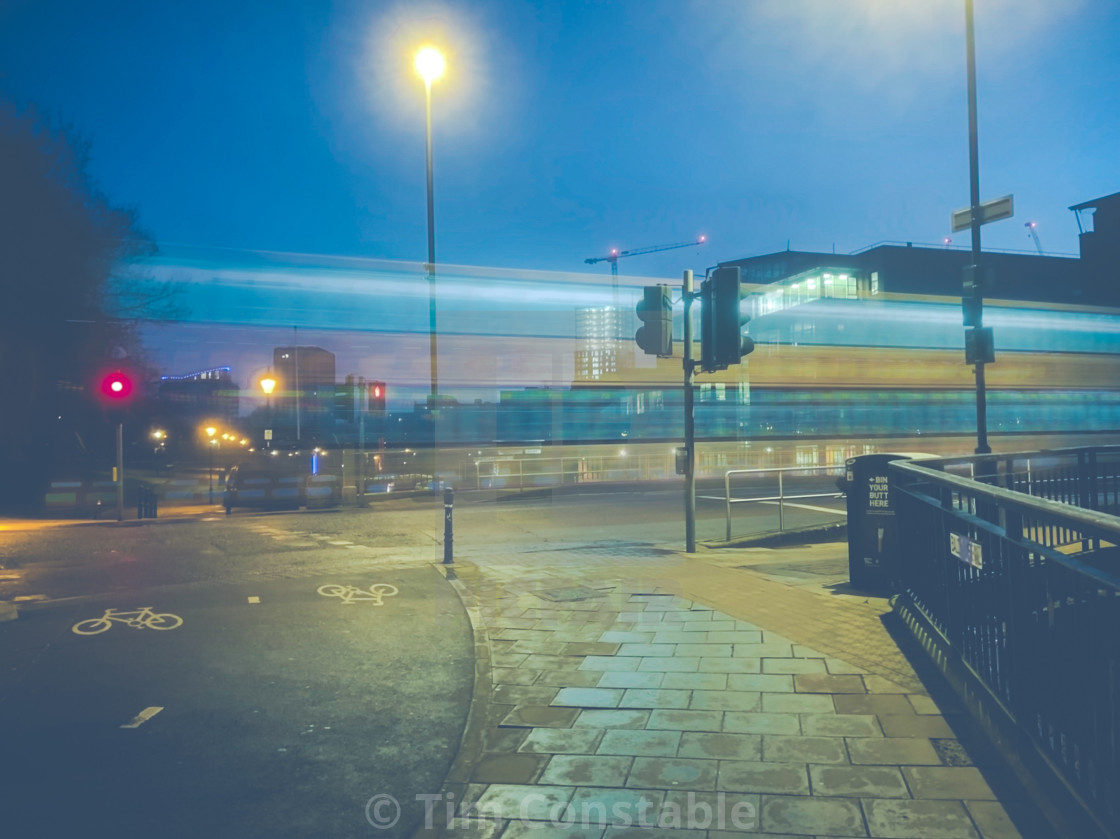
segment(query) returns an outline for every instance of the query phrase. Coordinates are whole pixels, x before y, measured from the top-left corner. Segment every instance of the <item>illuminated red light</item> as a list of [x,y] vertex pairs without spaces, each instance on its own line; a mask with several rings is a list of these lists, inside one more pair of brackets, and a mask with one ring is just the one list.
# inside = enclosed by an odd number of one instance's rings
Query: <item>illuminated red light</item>
[[133,388],[132,380],[126,374],[119,372],[114,372],[104,377],[101,384],[101,391],[106,397],[116,400],[121,400],[125,399],[131,395]]

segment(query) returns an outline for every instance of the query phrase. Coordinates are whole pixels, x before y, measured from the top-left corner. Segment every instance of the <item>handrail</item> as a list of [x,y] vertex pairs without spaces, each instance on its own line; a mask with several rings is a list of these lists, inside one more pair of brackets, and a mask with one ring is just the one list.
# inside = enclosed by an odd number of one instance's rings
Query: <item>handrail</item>
[[[784,531],[784,502],[786,498],[833,498],[842,495],[839,491],[831,493],[804,494],[795,496],[785,496],[784,491],[783,475],[787,472],[844,472],[844,464],[821,466],[802,466],[731,470],[726,470],[724,476],[725,490],[726,522],[725,541],[731,541],[731,503],[759,502],[778,501],[779,517],[779,532]],[[756,497],[732,500],[730,492],[730,476],[734,474],[763,474],[766,473],[778,473],[778,496]]]
[[907,549],[894,558],[901,600],[951,649],[977,687],[992,701],[987,704],[1028,738],[1046,766],[1108,836],[1120,836],[1120,807],[1116,794],[1120,765],[1120,726],[1115,681],[1120,664],[1116,627],[1120,625],[1120,518],[1096,507],[1114,508],[1120,465],[1114,457],[1100,458],[1101,450],[1090,447],[1066,452],[1055,479],[1076,490],[1045,498],[942,471],[945,461],[894,461],[887,464],[899,531],[907,533]]
[[930,479],[973,495],[983,496],[1019,510],[1060,517],[1087,528],[1100,530],[1120,541],[1120,519],[1111,515],[1002,488],[926,467],[916,461],[890,461],[889,468],[906,472],[925,479]]

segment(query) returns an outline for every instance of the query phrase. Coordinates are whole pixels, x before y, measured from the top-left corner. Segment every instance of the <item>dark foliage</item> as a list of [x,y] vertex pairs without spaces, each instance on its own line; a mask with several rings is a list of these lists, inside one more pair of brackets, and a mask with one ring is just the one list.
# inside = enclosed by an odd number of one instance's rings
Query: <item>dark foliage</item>
[[0,290],[0,363],[4,386],[0,407],[0,504],[28,503],[41,498],[43,484],[56,467],[90,459],[87,437],[101,433],[106,421],[94,395],[98,374],[110,366],[127,365],[140,372],[144,369],[133,327],[139,317],[166,317],[174,315],[174,300],[168,289],[131,275],[130,261],[154,252],[154,244],[138,230],[135,212],[113,206],[88,174],[90,144],[70,128],[53,125],[33,110],[0,101]]

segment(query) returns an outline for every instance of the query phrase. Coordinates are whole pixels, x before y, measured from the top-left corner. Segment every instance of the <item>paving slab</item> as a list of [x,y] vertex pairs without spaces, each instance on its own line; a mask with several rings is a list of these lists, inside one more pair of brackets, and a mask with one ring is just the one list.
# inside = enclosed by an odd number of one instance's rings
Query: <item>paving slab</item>
[[902,769],[915,799],[952,799],[995,800],[995,796],[977,768],[968,766],[907,766]]
[[857,801],[850,800],[793,796],[781,796],[763,795],[760,809],[760,825],[765,831],[798,835],[823,835],[833,837],[866,837],[862,812]]
[[868,796],[878,798],[910,798],[910,793],[901,771],[896,767],[821,765],[809,765],[810,780],[813,794],[820,796]]
[[553,755],[549,760],[540,778],[542,784],[586,786],[623,787],[632,763],[632,758],[621,756],[591,755]]
[[656,756],[672,757],[676,755],[680,746],[681,732],[677,731],[631,730],[621,729],[606,732],[594,753],[598,754],[611,755]]
[[682,758],[661,758],[637,757],[634,762],[630,775],[626,782],[629,787],[695,790],[715,790],[719,764],[718,760]]
[[779,793],[793,795],[810,795],[810,788],[807,767],[804,763],[783,764],[763,762],[726,760],[720,762],[717,784],[717,790],[762,793]]
[[871,837],[882,837],[892,839],[979,839],[979,835],[962,803],[957,801],[920,801],[901,799],[861,799]]
[[605,733],[603,729],[585,728],[533,728],[519,745],[518,750],[522,752],[539,753],[548,753],[585,754],[594,753]]

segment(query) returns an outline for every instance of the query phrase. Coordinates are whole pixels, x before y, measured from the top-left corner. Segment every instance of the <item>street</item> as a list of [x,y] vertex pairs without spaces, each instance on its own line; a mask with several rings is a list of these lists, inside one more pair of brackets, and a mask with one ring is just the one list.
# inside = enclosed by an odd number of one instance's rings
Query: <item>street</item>
[[[469,623],[455,595],[438,572],[423,562],[410,567],[331,561],[346,552],[292,547],[302,559],[266,568],[278,541],[255,533],[249,518],[137,527],[58,528],[38,534],[69,546],[69,559],[34,577],[46,588],[73,593],[78,584],[100,586],[92,595],[40,602],[3,627],[0,649],[0,736],[4,745],[2,814],[7,833],[46,837],[143,829],[169,836],[368,836],[364,807],[375,794],[391,794],[406,807],[393,835],[406,835],[422,813],[415,795],[436,788],[456,752],[474,684]],[[71,534],[79,530],[91,562],[86,574]],[[133,623],[105,618],[111,610],[132,612]],[[199,535],[217,528],[227,531],[212,541]],[[232,553],[218,560],[215,545],[229,545]],[[189,555],[192,544],[210,545],[199,550],[196,563]],[[256,540],[257,554],[246,551],[244,540]]]

